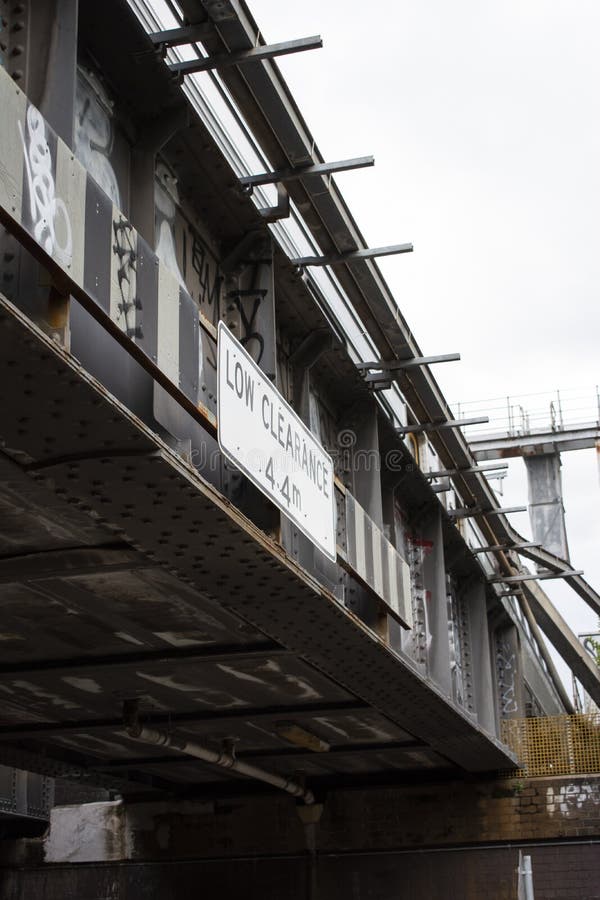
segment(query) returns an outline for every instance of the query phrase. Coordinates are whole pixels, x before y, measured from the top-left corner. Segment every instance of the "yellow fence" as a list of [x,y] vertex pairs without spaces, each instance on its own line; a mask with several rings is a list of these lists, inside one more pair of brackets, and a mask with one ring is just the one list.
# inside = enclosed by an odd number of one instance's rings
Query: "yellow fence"
[[516,755],[522,767],[522,773],[530,777],[539,776],[582,774],[600,772],[600,712],[595,713],[546,717],[503,719],[501,733],[502,740]]

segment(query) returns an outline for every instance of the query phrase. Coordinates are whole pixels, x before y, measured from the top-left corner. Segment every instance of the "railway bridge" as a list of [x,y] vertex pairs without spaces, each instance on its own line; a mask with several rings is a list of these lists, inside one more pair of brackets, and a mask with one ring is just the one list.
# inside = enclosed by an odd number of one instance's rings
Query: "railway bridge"
[[[424,355],[376,265],[377,256],[410,252],[409,242],[369,248],[332,176],[373,164],[369,157],[324,160],[275,62],[278,55],[317,49],[320,37],[268,45],[244,1],[184,0],[178,3],[0,0],[0,370],[0,642],[0,833],[3,897],[187,898],[203,890],[226,897],[447,897],[450,882],[459,897],[515,897],[519,851],[527,850],[545,877],[565,885],[564,897],[583,897],[580,874],[594,871],[599,780],[580,768],[530,784],[510,723],[568,717],[574,711],[543,640],[548,636],[592,699],[600,703],[598,668],[542,591],[543,578],[561,577],[598,613],[600,598],[571,563],[516,534],[494,493],[431,371],[458,354]],[[591,745],[599,726],[587,723]]]

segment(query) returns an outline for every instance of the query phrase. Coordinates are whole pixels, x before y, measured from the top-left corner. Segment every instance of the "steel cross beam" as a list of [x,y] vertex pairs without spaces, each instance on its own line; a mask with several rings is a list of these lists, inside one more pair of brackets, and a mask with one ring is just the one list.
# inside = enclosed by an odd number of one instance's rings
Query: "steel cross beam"
[[404,360],[379,360],[355,364],[359,370],[364,371],[371,369],[376,369],[382,372],[388,372],[413,368],[436,363],[455,361],[460,361],[461,357],[459,353],[452,353],[429,356],[425,356],[415,357]]
[[215,30],[212,22],[207,21],[202,23],[170,29],[152,33],[148,35],[154,45],[165,48],[194,43],[200,41]]
[[538,543],[532,542],[521,542],[523,543],[509,544],[502,544],[490,545],[485,547],[477,548],[470,550],[474,554],[478,554],[492,552],[502,552],[517,551],[523,549],[528,549],[538,548],[542,545]]
[[455,468],[440,470],[429,472],[424,472],[425,478],[433,479],[445,477],[449,477],[466,474],[476,474],[499,470],[505,470],[509,468],[508,463],[491,463],[477,466],[473,466],[464,468]]
[[480,515],[493,516],[526,511],[527,507],[523,506],[504,508],[490,508],[486,509],[482,507],[474,506],[476,507],[470,507],[447,510],[447,514],[453,518],[466,518]]
[[394,255],[412,252],[414,248],[412,243],[404,243],[406,244],[393,245],[376,248],[362,249],[341,253],[336,253],[319,256],[311,256],[303,257],[291,260],[292,264],[299,266],[322,266],[343,264],[349,262],[357,261],[390,255]]
[[568,570],[570,571],[530,574],[521,574],[513,576],[492,576],[488,578],[488,583],[498,583],[515,584],[527,581],[534,581],[561,578],[583,574],[583,570]]
[[65,759],[62,754],[58,757],[51,757],[45,752],[33,752],[25,750],[21,747],[0,746],[0,764],[56,778],[63,777],[69,780],[76,780],[81,783],[94,785],[122,793],[132,790],[135,784],[140,789],[174,790],[172,785],[165,785],[163,781],[155,776],[144,776],[142,784],[129,772],[122,777],[118,774],[112,775],[95,770],[93,763],[88,765],[80,761]]
[[[188,712],[171,712],[163,713],[151,712],[143,716],[143,722],[150,725],[179,724],[233,724],[240,721],[268,721],[274,719],[302,718],[325,714],[334,715],[352,714],[370,709],[368,703],[356,700],[351,700],[265,707],[250,707],[209,711],[195,710]],[[99,718],[87,720],[44,722],[29,724],[0,725],[0,742],[14,740],[43,738],[54,735],[74,733],[88,733],[98,731],[119,731],[125,728],[122,716],[116,718]]]
[[251,49],[238,51],[170,64],[169,69],[172,73],[180,78],[190,74],[260,61],[307,50],[320,48],[324,45],[322,39],[319,35],[270,45],[257,46]]
[[439,422],[423,423],[398,427],[395,429],[397,434],[402,435],[409,433],[420,433],[434,431],[451,428],[459,428],[468,425],[485,423],[489,422],[489,417],[485,416],[483,417],[478,417],[462,419],[447,420]]
[[485,460],[526,456],[530,453],[545,453],[564,452],[595,447],[600,439],[600,422],[583,424],[562,430],[537,430],[523,434],[513,435],[509,433],[480,435],[470,440],[470,448],[475,458]]
[[101,669],[148,663],[197,661],[202,662],[226,662],[233,659],[289,656],[293,653],[275,642],[265,640],[255,644],[243,644],[188,647],[163,647],[128,653],[120,653],[103,656],[90,656],[34,661],[28,660],[16,663],[10,663],[0,667],[0,680],[13,678],[17,676],[24,678],[34,676],[39,673],[50,672],[55,673]]
[[369,167],[374,165],[374,156],[369,156],[340,161],[288,168],[254,175],[242,176],[239,180],[244,187],[251,187],[276,183],[283,183],[301,179],[308,176],[316,176],[329,175],[338,172]]
[[136,570],[150,570],[157,567],[156,563],[136,551],[132,550],[131,545],[124,545],[112,547],[100,545],[74,548],[66,550],[56,550],[28,553],[10,557],[5,557],[0,560],[0,585],[15,582],[35,582],[64,577],[69,578],[92,573],[111,574]]

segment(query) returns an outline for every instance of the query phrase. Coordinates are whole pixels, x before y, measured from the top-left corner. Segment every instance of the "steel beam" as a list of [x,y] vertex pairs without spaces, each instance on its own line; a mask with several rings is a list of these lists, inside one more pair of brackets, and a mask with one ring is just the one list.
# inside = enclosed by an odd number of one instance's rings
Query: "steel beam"
[[508,469],[508,463],[492,464],[486,465],[474,466],[462,468],[454,468],[429,472],[424,472],[425,477],[432,479],[444,477],[450,477],[468,474],[475,474],[484,473],[489,471],[502,470]]
[[593,448],[600,439],[600,424],[596,422],[584,424],[561,431],[542,430],[520,435],[513,435],[509,433],[478,435],[469,440],[471,452],[476,459],[487,460],[557,452],[558,453],[582,449]]
[[250,261],[255,262],[267,240],[264,230],[260,230],[256,228],[252,228],[239,238],[237,242],[221,260],[220,266],[222,271],[227,274],[232,274],[234,271]]
[[364,371],[371,369],[376,369],[382,372],[387,372],[407,369],[444,362],[456,361],[460,361],[461,357],[459,353],[453,353],[440,355],[415,357],[405,360],[379,360],[355,364],[359,370]]
[[533,542],[521,542],[523,543],[511,544],[501,544],[491,545],[479,548],[471,549],[472,554],[478,554],[492,552],[504,552],[517,551],[521,549],[532,548],[536,548],[540,546],[540,544]]
[[166,48],[171,47],[195,43],[199,41],[214,31],[214,24],[210,21],[171,29],[152,33],[148,35],[151,42],[157,46]]
[[392,378],[388,376],[381,379],[369,380],[371,379],[366,379],[368,389],[374,393],[390,389],[392,386]]
[[413,252],[413,243],[404,243],[406,244],[393,245],[376,248],[360,249],[343,253],[334,253],[321,256],[310,256],[298,258],[291,260],[292,264],[299,266],[318,266],[336,265],[379,257]]
[[338,172],[370,167],[374,165],[374,156],[369,156],[340,161],[288,168],[266,173],[244,176],[239,179],[241,184],[245,187],[252,187],[277,183],[284,183],[310,176],[321,176],[330,175]]
[[472,418],[447,420],[439,422],[422,423],[411,425],[396,427],[396,433],[402,436],[408,433],[416,434],[452,428],[458,428],[469,425],[485,423],[489,422],[489,417],[476,417]]
[[131,549],[128,544],[120,548],[114,547],[86,547],[64,550],[52,550],[44,552],[28,553],[13,557],[0,559],[0,585],[15,582],[25,583],[57,578],[70,578],[83,575],[96,574],[112,574],[137,570],[155,569],[157,564],[138,552]]
[[523,588],[536,620],[542,630],[557,650],[573,673],[596,704],[600,704],[600,671],[591,657],[540,587],[536,582],[523,582]]
[[259,210],[261,217],[268,223],[273,223],[281,219],[290,217],[290,200],[289,195],[285,187],[282,183],[277,183],[277,201],[276,205],[268,207],[264,207]]
[[[144,722],[152,725],[171,724],[175,725],[196,724],[234,724],[240,721],[267,721],[272,720],[309,717],[319,715],[343,715],[363,712],[371,707],[362,701],[353,701],[324,702],[279,706],[248,707],[215,711],[194,710],[190,712],[152,713],[142,718]],[[65,734],[85,734],[98,731],[119,731],[125,728],[122,716],[109,718],[72,721],[48,722],[20,725],[0,725],[0,741],[35,739]]]
[[[71,761],[64,758],[62,751],[58,757],[50,756],[45,752],[39,753],[25,750],[21,747],[5,746],[0,746],[0,765],[3,765],[51,777],[74,781],[80,784],[96,786],[121,793],[132,792],[135,784],[134,778],[129,772],[120,777],[118,772],[114,775],[97,771],[92,763],[91,767],[78,761]],[[161,780],[145,775],[143,784],[146,789],[169,790],[173,787],[157,783]],[[53,747],[53,752],[59,749]],[[142,787],[138,784],[138,790]]]
[[58,675],[74,671],[91,670],[142,664],[151,662],[155,663],[179,661],[200,661],[223,662],[233,659],[261,657],[278,657],[290,655],[291,651],[272,641],[264,641],[256,644],[246,645],[241,644],[176,648],[161,647],[156,649],[138,651],[133,653],[113,654],[105,656],[90,656],[45,660],[35,662],[27,661],[0,666],[0,680],[10,679],[17,675],[21,678],[33,677],[40,673],[51,673]]
[[583,574],[583,570],[571,570],[564,572],[556,572],[529,574],[521,574],[513,576],[494,576],[488,577],[488,583],[494,583],[517,584],[528,581],[534,581],[560,578]]
[[335,339],[330,330],[326,328],[319,328],[311,331],[291,353],[289,359],[291,364],[301,369],[310,368],[320,359],[323,354],[332,350],[336,344]]
[[520,591],[518,601],[522,611],[526,618],[530,628],[530,630],[539,650],[541,656],[544,661],[551,679],[564,707],[567,714],[573,715],[576,711],[573,705],[572,699],[569,695],[559,675],[535,617],[532,611],[528,601],[523,591]]
[[312,36],[310,37],[269,45],[258,46],[247,50],[243,50],[180,62],[169,65],[170,71],[179,78],[195,73],[251,63],[312,49],[318,49],[324,45],[321,36]]
[[464,518],[477,516],[481,515],[486,516],[493,516],[526,511],[528,507],[492,508],[485,509],[479,506],[467,507],[447,510],[448,515],[454,518]]

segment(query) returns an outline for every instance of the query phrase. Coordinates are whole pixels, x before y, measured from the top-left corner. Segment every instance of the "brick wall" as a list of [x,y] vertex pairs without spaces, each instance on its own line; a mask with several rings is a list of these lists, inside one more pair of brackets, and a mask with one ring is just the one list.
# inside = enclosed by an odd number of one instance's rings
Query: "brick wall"
[[[217,897],[221,900],[387,900],[517,900],[517,848],[506,846],[481,849],[435,851],[323,857],[318,864],[313,895],[309,893],[309,865],[306,858],[250,858],[228,862],[221,860],[112,864],[87,864],[37,867],[0,873],[0,896],[5,900],[29,900],[42,897],[46,900],[170,900],[195,900]],[[566,845],[527,848],[532,860],[535,900],[600,900],[600,845]]]
[[[45,842],[54,862],[41,864],[23,850],[6,863],[0,895],[7,900],[82,898],[86,900],[159,900],[184,900],[217,894],[221,900],[308,900],[477,900],[515,900],[519,848],[532,857],[536,900],[600,900],[600,776],[524,780],[510,779],[474,783],[460,782],[336,792],[325,798],[320,823],[307,831],[300,821],[294,801],[284,796],[266,796],[209,804],[178,803],[128,806],[106,803],[87,808],[97,826],[93,841],[83,842],[85,807],[58,810],[55,824],[62,839]],[[309,856],[311,829],[317,856]],[[97,840],[98,828],[105,830],[107,841]],[[317,888],[310,894],[311,871]]]
[[[600,838],[600,777],[569,777],[553,779],[511,779],[483,782],[455,782],[383,789],[337,791],[324,798],[322,817],[315,830],[316,847],[320,853],[346,853],[475,844]],[[133,856],[138,858],[217,857],[264,854],[266,847],[274,854],[305,853],[306,841],[294,800],[283,795],[277,798],[265,797],[205,806],[179,804],[176,810],[163,804],[149,809],[148,815],[140,806],[127,813],[125,825],[129,830]],[[148,816],[154,820],[154,827],[149,827]]]
[[433,846],[482,842],[516,842],[562,838],[600,837],[600,778],[596,776],[584,777],[567,776],[553,779],[511,779],[473,783],[456,782],[446,785],[422,785],[400,789],[341,792],[331,796],[326,803],[320,829],[319,844],[324,849],[366,849],[419,846]]

